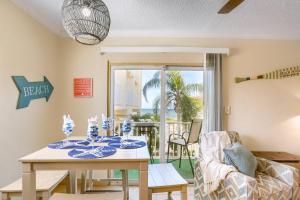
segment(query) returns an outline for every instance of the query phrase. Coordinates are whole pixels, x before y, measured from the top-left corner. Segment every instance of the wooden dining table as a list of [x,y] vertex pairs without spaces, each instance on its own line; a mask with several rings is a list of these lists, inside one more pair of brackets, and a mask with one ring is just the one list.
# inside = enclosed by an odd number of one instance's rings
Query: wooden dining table
[[[36,200],[36,170],[66,170],[75,171],[79,170],[81,171],[88,170],[123,169],[121,170],[137,169],[139,172],[139,200],[148,200],[148,164],[150,157],[147,145],[138,149],[117,149],[117,151],[114,155],[106,157],[94,159],[81,159],[73,158],[68,155],[69,149],[51,149],[47,147],[41,149],[35,152],[25,156],[20,159],[22,166],[22,173],[23,193],[22,191],[23,200]],[[143,136],[133,136],[129,138],[139,140],[146,142],[146,138]],[[87,137],[71,137],[72,140],[83,140]],[[97,143],[97,145],[108,145],[104,143]]]

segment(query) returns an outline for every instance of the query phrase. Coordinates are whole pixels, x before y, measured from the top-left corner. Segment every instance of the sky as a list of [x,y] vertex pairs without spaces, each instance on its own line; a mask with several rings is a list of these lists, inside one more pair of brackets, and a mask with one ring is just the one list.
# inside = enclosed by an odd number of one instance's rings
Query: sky
[[[195,83],[203,83],[203,71],[182,71],[181,73],[186,84]],[[156,89],[152,89],[148,90],[147,97],[148,97],[148,101],[147,103],[144,97],[142,97],[142,109],[152,109],[153,106],[152,103],[157,96],[160,95],[160,88],[154,88]],[[158,70],[143,70],[142,75],[142,86],[152,78],[153,76],[157,71]],[[143,96],[142,92],[141,95]]]

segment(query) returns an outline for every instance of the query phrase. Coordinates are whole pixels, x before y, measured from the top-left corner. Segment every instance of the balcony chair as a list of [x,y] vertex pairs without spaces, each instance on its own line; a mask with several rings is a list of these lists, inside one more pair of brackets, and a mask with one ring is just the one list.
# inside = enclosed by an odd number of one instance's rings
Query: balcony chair
[[190,130],[189,132],[184,132],[181,134],[170,134],[168,142],[167,162],[172,162],[177,160],[179,159],[169,160],[170,146],[170,145],[174,144],[178,146],[180,146],[179,169],[181,166],[181,162],[183,150],[185,150],[187,153],[189,159],[189,163],[192,171],[193,177],[194,175],[194,166],[193,168],[191,157],[188,148],[189,145],[193,144],[198,143],[202,127],[202,120],[200,119],[193,119],[191,123]]
[[[243,174],[239,172],[230,172],[220,184],[217,190],[209,194],[204,193],[204,185],[203,176],[201,171],[200,162],[203,157],[200,148],[199,157],[196,161],[195,168],[196,175],[195,178],[195,192],[194,190],[195,200],[200,200],[204,199],[209,200],[215,200],[219,199],[230,200],[250,200],[263,199],[278,200],[276,199],[285,200],[291,199],[294,200],[298,199],[298,182],[299,178],[298,169],[282,164],[261,158],[257,157],[258,165],[256,171],[256,177],[254,178]],[[234,132],[227,132],[232,143],[241,142],[238,133]]]

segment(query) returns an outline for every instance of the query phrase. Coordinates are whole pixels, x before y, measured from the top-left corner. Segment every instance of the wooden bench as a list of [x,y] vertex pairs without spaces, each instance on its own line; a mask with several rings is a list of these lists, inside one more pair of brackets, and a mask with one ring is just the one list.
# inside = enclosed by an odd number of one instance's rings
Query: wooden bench
[[[58,184],[62,182],[68,175],[68,171],[37,171],[36,174],[36,181],[37,199],[49,200],[51,192],[56,188]],[[9,200],[12,198],[10,197],[22,196],[22,178],[21,178],[7,186],[4,187],[0,189],[0,191],[2,194],[2,200]],[[67,181],[67,184],[69,184],[69,181]]]
[[171,193],[174,191],[181,191],[181,199],[183,200],[187,200],[187,185],[188,185],[187,181],[180,176],[180,175],[173,166],[173,165],[169,163],[167,164],[155,164],[149,165],[148,170],[148,180],[149,196],[149,200],[153,199],[152,198],[152,193],[155,193],[168,192],[168,199],[171,200]]
[[49,199],[52,200],[122,200],[123,198],[123,193],[121,192],[104,192],[106,193],[92,194],[64,194],[56,193]]

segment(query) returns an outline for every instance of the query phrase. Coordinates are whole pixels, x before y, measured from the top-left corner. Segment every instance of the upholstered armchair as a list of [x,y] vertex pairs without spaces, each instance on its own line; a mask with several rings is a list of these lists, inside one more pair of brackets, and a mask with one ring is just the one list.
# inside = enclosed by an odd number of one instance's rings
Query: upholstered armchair
[[[285,165],[271,161],[261,158],[257,158],[258,164],[255,178],[245,175],[239,172],[232,172],[228,174],[224,181],[221,182],[219,188],[215,191],[209,194],[204,194],[203,178],[200,167],[200,161],[202,158],[201,148],[199,157],[196,161],[195,170],[195,200],[205,199],[206,200],[212,200],[225,199],[232,200],[236,199],[243,200],[255,200],[259,199],[264,200],[280,200],[291,199],[295,200],[298,199],[298,182],[299,178],[298,169]],[[228,132],[232,143],[237,142],[237,141],[241,142],[238,133],[234,132]]]

